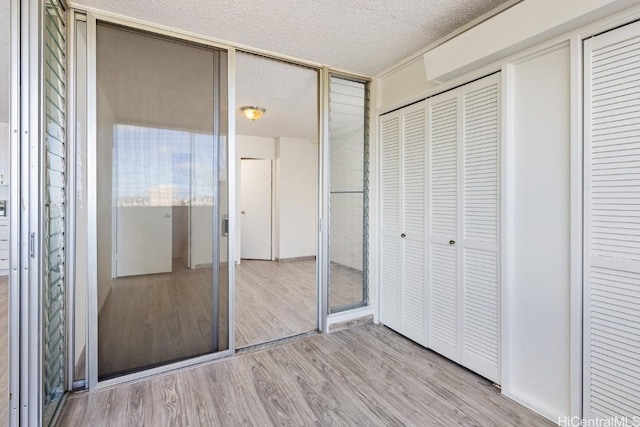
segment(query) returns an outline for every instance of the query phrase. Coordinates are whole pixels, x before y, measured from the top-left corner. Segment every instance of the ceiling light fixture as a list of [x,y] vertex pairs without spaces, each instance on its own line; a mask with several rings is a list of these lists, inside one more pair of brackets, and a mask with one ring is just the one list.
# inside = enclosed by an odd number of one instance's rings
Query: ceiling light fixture
[[261,107],[253,106],[243,106],[245,107],[241,107],[241,110],[247,118],[253,121],[255,121],[261,118],[262,116],[266,111],[266,109]]

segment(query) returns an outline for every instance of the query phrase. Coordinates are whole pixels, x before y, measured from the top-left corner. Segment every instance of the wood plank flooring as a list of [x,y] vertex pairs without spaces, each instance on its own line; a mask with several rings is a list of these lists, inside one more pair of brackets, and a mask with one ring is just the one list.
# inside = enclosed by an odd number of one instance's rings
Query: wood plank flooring
[[[189,270],[176,261],[173,273],[113,279],[111,292],[99,317],[99,374],[106,377],[133,369],[210,352],[211,348],[212,324],[211,269]],[[236,269],[235,313],[236,317],[236,344],[237,348],[263,343],[316,329],[316,284],[315,261],[277,262],[244,260]],[[221,297],[221,338],[226,336],[226,291]],[[226,342],[221,342],[220,349],[228,348]],[[348,299],[350,294],[342,292]]]
[[9,289],[8,276],[1,276],[0,279],[0,425],[8,425],[8,407],[9,403],[8,398],[8,386],[9,342],[8,334],[9,330],[8,320],[9,304],[8,300],[9,296]]
[[310,425],[421,426],[454,425],[476,426],[553,425],[541,417],[505,397],[488,381],[379,325],[367,325],[327,335],[317,335],[264,350],[231,357],[212,364],[179,371],[102,391],[71,395],[59,421],[59,426],[231,426]]
[[236,293],[235,297],[236,331],[236,348],[259,344],[317,329],[316,276],[315,260],[311,260],[279,263],[268,261],[244,260],[236,268]]

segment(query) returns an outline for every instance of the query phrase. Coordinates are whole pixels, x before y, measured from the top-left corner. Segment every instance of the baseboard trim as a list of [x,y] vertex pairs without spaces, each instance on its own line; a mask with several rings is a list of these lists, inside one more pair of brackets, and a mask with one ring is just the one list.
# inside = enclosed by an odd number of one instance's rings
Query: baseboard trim
[[369,306],[330,315],[327,317],[327,332],[332,333],[368,324],[373,323],[373,309]]
[[511,390],[506,390],[502,389],[502,394],[506,397],[542,416],[550,421],[555,424],[559,423],[560,416],[556,415],[550,410],[538,404],[531,403],[527,399],[523,398],[516,393]]
[[280,258],[276,257],[274,261],[281,263],[293,262],[302,261],[309,261],[316,260],[316,255],[311,255],[313,256],[292,257],[288,258]]

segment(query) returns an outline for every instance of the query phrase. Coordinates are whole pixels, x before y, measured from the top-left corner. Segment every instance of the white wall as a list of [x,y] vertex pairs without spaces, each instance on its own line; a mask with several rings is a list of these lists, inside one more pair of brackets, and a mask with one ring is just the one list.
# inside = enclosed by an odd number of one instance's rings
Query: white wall
[[[172,206],[172,258],[177,258],[184,259],[185,252],[188,252],[189,234],[189,206]],[[189,264],[185,262],[185,266]]]
[[529,404],[544,414],[553,417],[570,414],[570,225],[571,196],[570,191],[570,67],[569,46],[562,48],[514,66],[514,126],[512,175],[508,177],[512,190],[510,227],[508,231],[509,249],[505,255],[509,265],[507,313],[508,329],[508,354],[509,362],[508,383],[503,385],[505,393]]
[[377,106],[390,106],[400,103],[437,85],[437,82],[428,82],[426,74],[425,64],[421,56],[398,69],[397,71],[378,79],[377,86]]
[[435,48],[425,54],[427,80],[445,81],[463,73],[475,69],[496,59],[532,46],[544,40],[563,33],[593,20],[595,16],[606,14],[634,4],[633,0],[538,0],[521,2],[490,19],[464,32],[446,43]]
[[307,140],[281,137],[277,139],[277,147],[276,166],[277,172],[278,204],[277,220],[279,224],[277,258],[282,259],[312,256],[316,256],[316,234],[318,161],[318,146],[315,142]]
[[[317,201],[318,147],[316,143],[305,139],[285,138],[270,138],[236,135],[236,160],[237,182],[240,182],[240,162],[241,158],[269,159],[274,160],[274,176],[272,248],[273,259],[281,259],[303,257],[316,255],[316,233]],[[240,216],[238,208],[236,222],[238,226],[236,249],[236,261],[240,260]],[[236,200],[240,201],[240,189],[238,185]]]
[[431,89],[459,78],[464,79],[464,73],[472,73],[484,67],[558,36],[601,18],[637,4],[637,0],[564,0],[560,2],[553,0],[529,0],[523,1],[488,20],[464,32],[450,40],[430,50],[425,49],[416,53],[408,60],[389,69],[375,79],[377,108],[396,108],[405,103],[412,102]]

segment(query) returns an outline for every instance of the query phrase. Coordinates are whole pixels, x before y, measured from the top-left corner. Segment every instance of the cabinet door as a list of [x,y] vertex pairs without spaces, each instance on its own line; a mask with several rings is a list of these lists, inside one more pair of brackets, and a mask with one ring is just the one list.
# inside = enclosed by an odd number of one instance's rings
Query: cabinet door
[[9,124],[4,122],[0,122],[0,185],[9,185],[10,175],[10,128]]
[[584,230],[584,358],[583,417],[590,418],[634,417],[640,414],[640,145],[639,139],[640,97],[640,23],[634,23],[585,41],[584,52],[585,63]]
[[429,99],[429,159],[430,183],[429,226],[429,344],[432,349],[455,361],[459,361],[459,322],[460,314],[458,276],[458,255],[456,243],[458,232],[458,147],[459,136],[458,91],[454,90]]
[[500,97],[498,75],[493,75],[461,88],[463,130],[462,145],[462,172],[460,223],[462,232],[458,242],[461,259],[460,280],[462,289],[461,354],[463,365],[495,382],[499,382],[499,363],[500,347],[499,326],[500,318],[499,265],[499,208],[500,202],[499,185]]
[[401,300],[402,334],[426,346],[427,340],[426,277],[426,228],[425,223],[426,211],[425,182],[427,166],[426,157],[426,103],[422,102],[403,109],[402,124],[402,217],[402,264]]
[[380,244],[380,321],[386,325],[396,330],[400,330],[401,320],[400,283],[401,279],[400,254],[401,214],[400,210],[401,184],[401,171],[400,167],[401,151],[401,112],[394,112],[380,118],[380,192],[381,208],[380,227],[381,231]]

